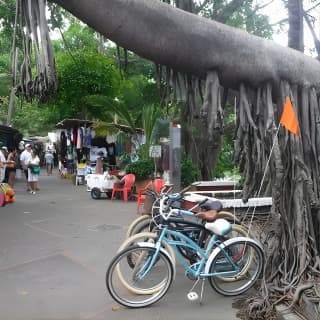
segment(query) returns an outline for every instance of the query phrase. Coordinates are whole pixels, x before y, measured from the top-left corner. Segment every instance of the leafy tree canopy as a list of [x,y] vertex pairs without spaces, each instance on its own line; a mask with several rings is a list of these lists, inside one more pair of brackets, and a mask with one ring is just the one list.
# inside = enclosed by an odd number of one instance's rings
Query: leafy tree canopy
[[105,111],[103,109],[90,107],[85,98],[91,95],[103,95],[108,97],[110,103],[117,96],[119,77],[112,61],[106,58],[102,54],[89,51],[78,51],[71,54],[61,54],[57,55],[57,71],[59,79],[60,90],[57,99],[50,104],[56,117],[60,119],[67,118],[81,117],[94,118],[100,118],[103,120]]

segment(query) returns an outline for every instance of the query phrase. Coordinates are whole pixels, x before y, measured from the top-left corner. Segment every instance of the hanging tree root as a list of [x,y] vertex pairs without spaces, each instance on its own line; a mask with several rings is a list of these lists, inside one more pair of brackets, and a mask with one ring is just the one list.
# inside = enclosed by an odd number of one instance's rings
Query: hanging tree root
[[[36,97],[41,101],[46,101],[49,97],[57,92],[58,88],[55,67],[53,51],[49,35],[49,30],[46,18],[46,9],[45,0],[35,0],[31,1],[17,0],[18,9],[16,14],[19,16],[21,36],[22,36],[24,52],[23,59],[20,70],[20,81],[16,88],[17,95],[24,96],[28,102],[29,101]],[[32,64],[34,60],[35,66],[35,76],[32,72]]]

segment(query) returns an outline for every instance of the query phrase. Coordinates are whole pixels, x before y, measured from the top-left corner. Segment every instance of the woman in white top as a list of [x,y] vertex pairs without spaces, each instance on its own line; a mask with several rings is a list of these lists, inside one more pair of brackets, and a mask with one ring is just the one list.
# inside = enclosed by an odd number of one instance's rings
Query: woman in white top
[[40,165],[40,160],[38,156],[36,154],[34,150],[31,151],[31,156],[32,156],[28,166],[28,181],[31,189],[30,194],[36,194],[38,178],[39,177],[39,173],[34,173],[32,167],[36,167],[35,166],[39,167]]

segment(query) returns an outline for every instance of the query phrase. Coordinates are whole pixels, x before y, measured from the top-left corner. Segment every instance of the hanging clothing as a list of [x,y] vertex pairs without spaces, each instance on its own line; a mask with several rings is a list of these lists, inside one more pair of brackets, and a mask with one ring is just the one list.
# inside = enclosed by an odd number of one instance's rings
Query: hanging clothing
[[86,148],[90,148],[91,146],[91,128],[89,127],[84,127],[83,130],[83,147]]
[[67,139],[66,135],[64,131],[62,131],[60,135],[60,150],[61,158],[65,158],[67,153]]
[[79,149],[82,147],[82,143],[81,132],[81,128],[79,127],[77,131],[77,141],[76,148]]
[[117,153],[116,148],[116,144],[114,143],[109,143],[111,144],[107,144],[107,148],[109,164],[112,165],[116,165],[116,157]]

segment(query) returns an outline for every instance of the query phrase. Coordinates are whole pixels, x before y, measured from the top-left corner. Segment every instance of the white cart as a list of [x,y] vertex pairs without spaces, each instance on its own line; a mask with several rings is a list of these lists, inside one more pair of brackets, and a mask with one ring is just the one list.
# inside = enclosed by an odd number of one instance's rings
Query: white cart
[[98,199],[100,198],[102,193],[106,193],[106,194],[110,199],[111,197],[114,182],[119,181],[117,177],[113,175],[109,175],[108,171],[103,173],[104,174],[88,174],[85,179],[86,179],[87,183],[87,191],[91,193],[91,197],[94,199]]

